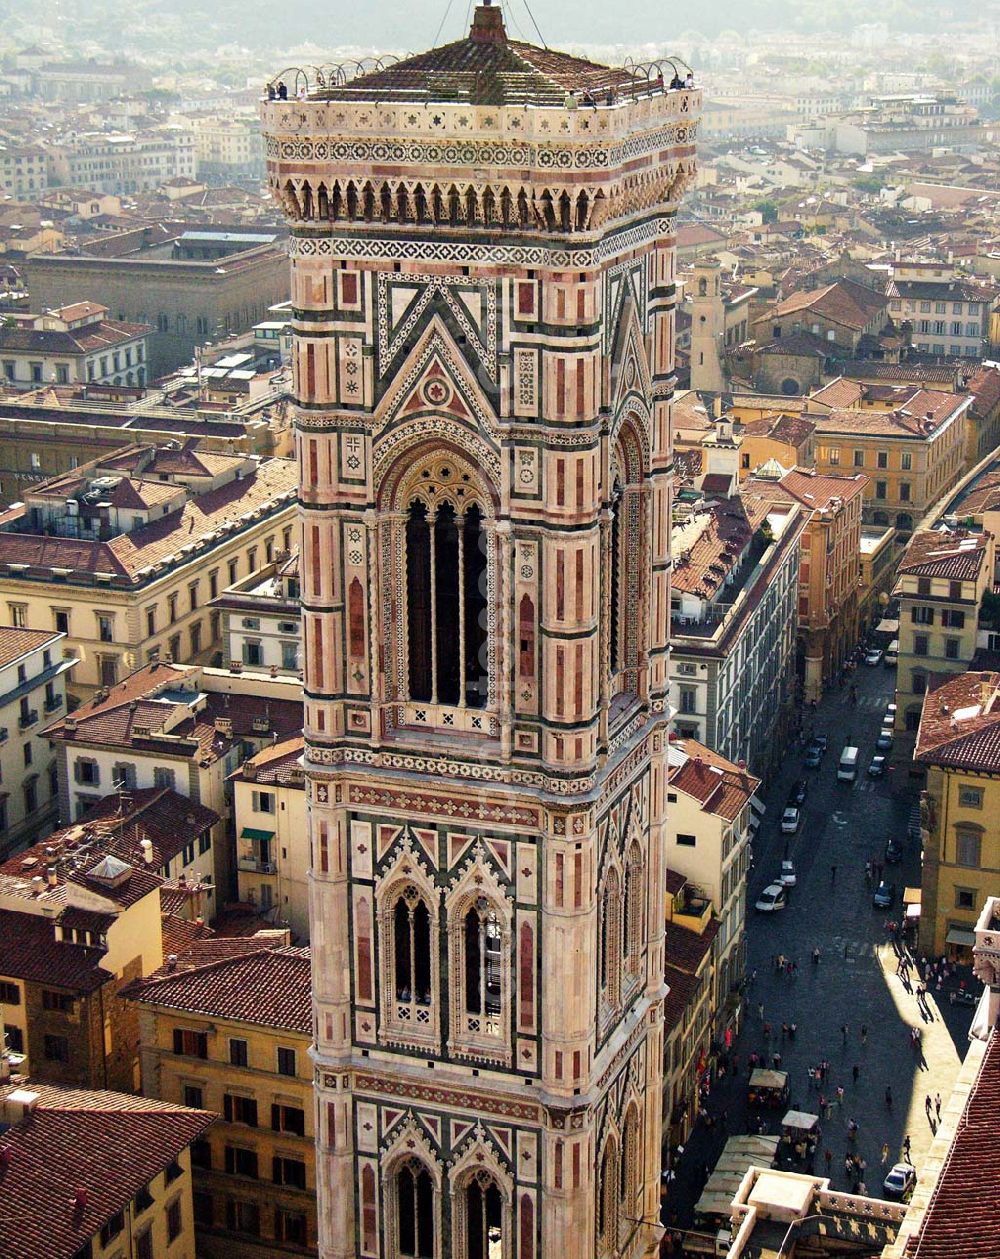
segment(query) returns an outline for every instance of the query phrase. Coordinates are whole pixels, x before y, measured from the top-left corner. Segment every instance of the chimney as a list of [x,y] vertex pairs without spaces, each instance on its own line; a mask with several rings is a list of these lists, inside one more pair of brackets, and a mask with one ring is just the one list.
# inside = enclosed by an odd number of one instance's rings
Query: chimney
[[32,891],[32,895],[36,897],[40,895],[43,891],[45,886],[45,879],[40,875],[34,875],[31,880]]
[[46,864],[46,881],[49,887],[53,887],[57,886],[58,882],[57,868],[55,864]]
[[165,961],[167,970],[172,971],[176,970],[178,959],[176,954],[171,953],[167,955]]

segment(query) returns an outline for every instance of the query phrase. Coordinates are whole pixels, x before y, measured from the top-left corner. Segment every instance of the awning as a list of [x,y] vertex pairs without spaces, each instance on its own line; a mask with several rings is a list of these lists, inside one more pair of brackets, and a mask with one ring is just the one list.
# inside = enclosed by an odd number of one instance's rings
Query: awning
[[899,628],[899,623],[898,619],[888,618],[883,618],[876,627],[876,632],[890,634],[898,634]]
[[913,903],[906,907],[905,915],[907,920],[918,920],[921,915],[921,905],[918,903]]
[[749,799],[749,801],[751,808],[754,812],[762,817],[766,811],[766,806],[756,795],[752,795]]
[[903,905],[921,905],[921,888],[917,887],[905,887],[903,894]]
[[274,832],[270,831],[252,828],[248,827],[244,827],[241,832],[241,838],[254,841],[267,841],[274,838]]
[[976,940],[974,931],[968,929],[953,926],[948,930],[945,943],[971,947],[975,944]]

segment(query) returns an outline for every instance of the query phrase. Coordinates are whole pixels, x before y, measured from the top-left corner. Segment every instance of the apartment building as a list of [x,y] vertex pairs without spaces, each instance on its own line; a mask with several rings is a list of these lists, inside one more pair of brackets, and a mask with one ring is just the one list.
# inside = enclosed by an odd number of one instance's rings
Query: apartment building
[[823,691],[840,670],[843,662],[858,640],[861,551],[862,502],[869,480],[864,474],[833,476],[797,469],[786,472],[765,465],[745,483],[745,491],[781,503],[791,499],[801,505],[808,520],[802,535],[798,593],[798,636],[803,697],[808,701],[821,698]]
[[894,594],[899,600],[899,649],[896,698],[896,730],[915,733],[918,729],[930,680],[935,674],[965,673],[976,651],[979,611],[985,594],[993,588],[995,554],[994,539],[990,532],[970,533],[964,530],[925,530],[914,534],[900,563]]
[[111,686],[141,665],[160,656],[192,661],[208,660],[219,650],[219,616],[205,606],[228,585],[272,561],[279,550],[289,551],[295,529],[296,466],[289,460],[208,453],[191,441],[178,449],[168,445],[123,447],[58,477],[29,486],[21,502],[0,514],[0,609],[11,626],[51,627],[66,636],[66,645],[80,661],[72,682],[81,695]]
[[302,669],[301,615],[298,547],[289,554],[279,551],[273,562],[226,588],[210,605],[222,617],[223,660],[240,662],[248,668],[265,669],[278,674],[298,675]]
[[206,939],[171,960],[155,975],[131,986],[125,995],[140,1013],[143,1094],[216,1113],[222,1117],[195,1145],[192,1152],[198,1255],[204,1259],[268,1259],[277,1253],[316,1254],[316,1231],[313,1072],[309,1049],[313,1037],[309,949],[275,947],[275,941],[260,936],[247,939]]
[[981,358],[989,335],[990,315],[996,301],[994,293],[958,276],[952,264],[939,261],[897,261],[892,264],[886,292],[895,323],[908,322],[912,327],[912,344],[919,350],[932,354]]
[[686,519],[674,522],[672,544],[670,701],[676,712],[675,729],[680,736],[694,738],[734,763],[742,760],[762,772],[776,752],[776,742],[794,695],[798,587],[802,536],[808,516],[796,502],[776,503],[745,495],[696,506]]
[[893,526],[908,535],[929,509],[959,478],[965,457],[966,413],[973,402],[970,396],[907,386],[881,386],[840,378],[809,397],[804,414],[816,424],[816,470],[834,476],[863,472],[869,479],[864,502],[864,523]]
[[0,150],[0,193],[13,199],[36,200],[48,184],[49,160],[47,151],[40,147],[29,145],[1,145]]
[[0,864],[0,1001],[9,1049],[21,1056],[20,1071],[40,1079],[81,1088],[111,1087],[131,1092],[139,1087],[138,1027],[135,1015],[115,1000],[120,987],[157,969],[163,962],[159,890],[163,880],[142,862],[132,865],[106,853],[99,842],[38,846]]
[[0,327],[0,368],[5,386],[17,390],[31,390],[43,385],[108,384],[142,387],[146,382],[150,326],[109,319],[108,307],[84,300],[18,322],[12,327]]
[[168,1105],[118,1092],[62,1088],[33,1081],[0,1088],[0,1158],[3,1168],[4,1211],[0,1212],[0,1252],[8,1259],[144,1259],[195,1259],[195,1238],[190,1150],[215,1119],[203,1110]]
[[309,883],[310,856],[306,834],[306,799],[303,767],[304,745],[301,733],[256,752],[229,779],[233,787],[233,811],[237,844],[236,863],[240,901],[251,905],[276,926],[288,926],[296,940],[309,941]]
[[190,129],[171,127],[155,131],[134,133],[84,133],[71,138],[65,137],[50,146],[50,181],[55,184],[91,187],[97,192],[118,195],[151,191],[169,179],[184,177],[193,178],[196,172],[196,140]]
[[932,680],[923,700],[913,761],[926,770],[926,788],[921,799],[925,835],[921,879],[920,952],[929,956],[945,955],[966,963],[971,961],[976,922],[990,896],[997,892],[997,871],[1000,867],[1000,755],[996,738],[1000,730],[1000,674],[990,671],[974,671]]
[[66,710],[66,682],[77,660],[63,648],[64,635],[55,631],[6,627],[0,628],[0,861],[53,827],[58,813],[58,767],[43,731],[52,716]]

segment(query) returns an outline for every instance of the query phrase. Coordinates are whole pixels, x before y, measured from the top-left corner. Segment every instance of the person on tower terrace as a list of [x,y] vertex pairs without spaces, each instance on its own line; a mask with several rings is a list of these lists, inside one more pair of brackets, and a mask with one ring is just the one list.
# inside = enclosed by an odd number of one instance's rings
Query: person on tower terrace
[[676,69],[674,75],[669,85],[670,90],[679,90],[683,89],[685,85]]
[[690,69],[685,79],[684,86],[689,89],[693,89],[695,85],[693,72]]

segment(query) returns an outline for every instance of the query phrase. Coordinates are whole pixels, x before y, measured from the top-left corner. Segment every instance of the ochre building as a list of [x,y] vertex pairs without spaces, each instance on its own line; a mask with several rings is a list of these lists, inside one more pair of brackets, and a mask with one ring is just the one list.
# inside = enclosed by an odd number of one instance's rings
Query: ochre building
[[633,73],[508,40],[498,8],[478,6],[468,38],[263,109],[269,185],[290,221],[295,385],[301,481],[306,793],[313,858],[311,901],[317,1072],[319,1251],[322,1258],[653,1255],[658,1239],[665,966],[663,909],[671,500],[670,400],[674,384],[675,212],[693,173],[698,91],[671,87],[672,66]]

